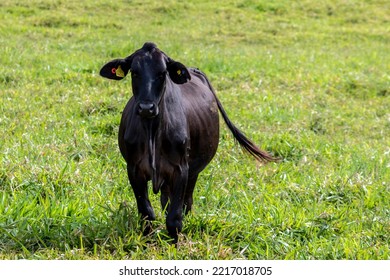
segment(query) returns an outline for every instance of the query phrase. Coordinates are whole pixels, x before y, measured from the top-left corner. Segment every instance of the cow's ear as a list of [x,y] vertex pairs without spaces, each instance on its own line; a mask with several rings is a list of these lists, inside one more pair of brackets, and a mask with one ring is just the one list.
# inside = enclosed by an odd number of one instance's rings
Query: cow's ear
[[119,80],[123,79],[128,73],[131,65],[128,60],[122,59],[116,59],[111,61],[104,65],[100,71],[100,75],[103,77],[110,79]]
[[185,83],[190,80],[192,79],[188,70],[182,63],[174,61],[172,61],[168,63],[167,68],[169,75],[172,81],[177,84],[181,84]]

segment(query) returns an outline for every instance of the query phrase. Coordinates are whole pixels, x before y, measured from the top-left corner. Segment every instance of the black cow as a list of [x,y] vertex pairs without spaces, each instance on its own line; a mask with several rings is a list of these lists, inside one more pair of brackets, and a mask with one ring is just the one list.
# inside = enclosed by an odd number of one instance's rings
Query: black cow
[[193,202],[193,191],[199,174],[207,165],[216,153],[219,140],[219,121],[218,108],[221,113],[227,125],[240,145],[258,160],[264,162],[276,160],[270,154],[257,148],[244,134],[231,123],[207,78],[200,70],[188,68],[179,62],[173,60],[160,50],[152,43],[145,43],[142,48],[125,58],[112,60],[102,67],[100,75],[108,79],[121,80],[131,71],[133,97],[129,100],[123,112],[119,130],[119,147],[122,154],[127,163],[127,169],[129,180],[134,192],[139,212],[144,219],[150,221],[155,219],[155,214],[148,197],[147,182],[152,181],[153,191],[156,195],[161,190],[161,207],[167,211],[166,226],[170,235],[176,241],[182,228],[183,212],[190,212]]

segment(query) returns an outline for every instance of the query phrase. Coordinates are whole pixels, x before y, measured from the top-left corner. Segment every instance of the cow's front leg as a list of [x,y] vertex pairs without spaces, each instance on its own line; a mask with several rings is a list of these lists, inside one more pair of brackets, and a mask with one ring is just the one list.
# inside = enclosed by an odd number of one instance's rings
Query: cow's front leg
[[169,235],[173,238],[175,243],[178,241],[178,233],[180,233],[182,229],[183,211],[184,199],[188,178],[188,164],[184,164],[184,166],[180,166],[176,167],[174,173],[172,177],[172,182],[170,196],[170,203],[168,213],[166,219],[166,224]]
[[138,211],[141,215],[141,218],[147,222],[146,227],[144,232],[145,234],[149,233],[151,228],[149,221],[155,220],[155,214],[149,199],[148,196],[148,191],[147,180],[134,174],[128,167],[128,174],[129,180],[131,185],[136,199]]

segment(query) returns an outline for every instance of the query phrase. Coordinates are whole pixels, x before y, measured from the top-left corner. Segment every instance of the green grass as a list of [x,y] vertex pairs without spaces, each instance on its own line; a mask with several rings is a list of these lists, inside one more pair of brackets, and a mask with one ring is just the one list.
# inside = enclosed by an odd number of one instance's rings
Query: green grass
[[[0,259],[347,259],[390,259],[390,54],[389,1],[283,1],[252,1],[248,0],[212,1],[76,1],[46,0],[24,1],[5,0],[0,3],[0,132]],[[146,41],[153,41],[171,57],[189,66],[199,67],[208,75],[232,121],[263,148],[283,158],[283,162],[261,166],[240,151],[226,127],[222,126],[219,150],[213,161],[201,175],[196,189],[194,212],[185,218],[184,228],[177,247],[172,245],[166,233],[158,196],[150,195],[158,217],[150,236],[143,236],[133,196],[117,145],[117,130],[122,109],[131,95],[130,78],[120,82],[103,80],[98,74],[100,67],[113,58],[127,56]]]

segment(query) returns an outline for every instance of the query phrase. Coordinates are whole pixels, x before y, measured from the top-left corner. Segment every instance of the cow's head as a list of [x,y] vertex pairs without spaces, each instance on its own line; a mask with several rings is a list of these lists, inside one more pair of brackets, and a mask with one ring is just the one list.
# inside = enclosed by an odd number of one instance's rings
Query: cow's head
[[132,78],[132,89],[139,115],[144,118],[154,118],[159,114],[159,110],[158,106],[164,94],[166,85],[167,73],[172,81],[177,84],[182,84],[191,79],[190,75],[187,69],[184,65],[169,58],[166,54],[159,50],[154,43],[145,43],[143,47],[124,59],[116,59],[109,62],[101,68],[100,75],[106,78],[117,80],[122,80],[130,71]]

